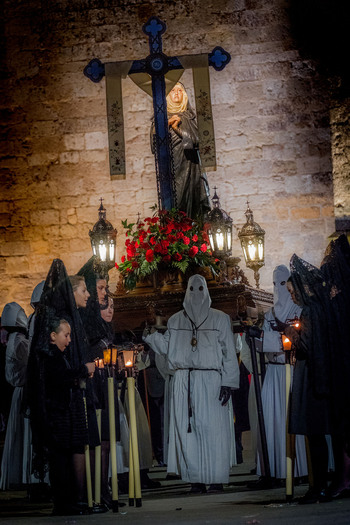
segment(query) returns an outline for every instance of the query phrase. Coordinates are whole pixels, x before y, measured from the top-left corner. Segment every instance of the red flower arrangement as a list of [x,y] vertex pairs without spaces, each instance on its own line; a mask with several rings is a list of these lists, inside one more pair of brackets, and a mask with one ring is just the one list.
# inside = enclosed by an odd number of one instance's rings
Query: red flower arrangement
[[212,255],[210,248],[208,236],[204,228],[181,211],[174,209],[170,211],[160,209],[157,215],[145,218],[142,222],[128,224],[127,220],[121,222],[126,230],[126,255],[121,256],[121,263],[116,265],[124,280],[124,284],[127,289],[133,289],[140,280],[159,270],[178,271],[185,273],[198,266],[209,267],[215,275],[218,269],[217,260]]

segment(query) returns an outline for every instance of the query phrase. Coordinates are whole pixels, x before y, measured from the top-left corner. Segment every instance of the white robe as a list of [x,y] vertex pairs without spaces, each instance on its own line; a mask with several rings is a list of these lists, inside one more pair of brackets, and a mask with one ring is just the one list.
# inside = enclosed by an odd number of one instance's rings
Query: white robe
[[[265,315],[264,326],[263,324],[264,336],[263,350],[268,360],[266,368],[266,373],[261,393],[262,403],[271,476],[280,479],[286,479],[286,377],[285,354],[282,348],[282,339],[280,333],[272,330],[270,322],[274,320],[273,312],[270,309]],[[308,475],[306,452],[304,436],[296,436],[295,444],[296,452],[296,456],[294,468],[294,477],[300,477]],[[261,456],[261,446],[259,436],[258,437],[258,448],[257,475],[264,475],[263,466],[260,460]],[[293,374],[293,367],[291,367],[291,377]]]
[[[144,339],[156,353],[166,356],[169,369],[174,374],[171,384],[171,397],[168,454],[168,472],[179,474],[183,480],[192,483],[201,483],[210,484],[229,483],[230,455],[233,437],[230,430],[229,405],[222,406],[219,398],[221,386],[227,386],[235,389],[239,387],[239,370],[229,315],[214,309],[209,309],[208,316],[197,332],[197,347],[190,346],[193,333],[191,323],[182,310],[169,319],[167,332],[163,335],[157,332],[147,335]],[[190,404],[193,416],[189,417],[188,406],[189,398],[188,393],[189,377],[190,375]],[[190,423],[192,432],[188,432]]]
[[26,461],[23,461],[24,451],[26,445],[25,440],[25,420],[22,409],[23,387],[25,380],[28,357],[28,341],[23,333],[12,333],[9,337],[6,353],[6,379],[14,388],[7,427],[1,466],[0,489],[4,490],[8,489],[12,485],[18,485],[29,482]]

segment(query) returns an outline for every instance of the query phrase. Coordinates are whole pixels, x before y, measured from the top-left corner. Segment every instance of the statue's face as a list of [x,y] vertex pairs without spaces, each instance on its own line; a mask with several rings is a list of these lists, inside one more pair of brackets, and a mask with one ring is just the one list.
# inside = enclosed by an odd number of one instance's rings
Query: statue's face
[[181,104],[183,99],[183,90],[181,86],[177,85],[170,91],[169,95],[172,102],[175,103]]

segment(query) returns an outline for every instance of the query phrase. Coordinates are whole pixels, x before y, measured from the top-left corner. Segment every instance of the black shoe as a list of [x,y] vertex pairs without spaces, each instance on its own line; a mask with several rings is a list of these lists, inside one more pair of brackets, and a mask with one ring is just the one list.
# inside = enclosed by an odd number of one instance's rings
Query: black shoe
[[224,493],[223,484],[210,484],[208,489],[207,492],[213,494]]
[[309,489],[307,492],[298,502],[301,505],[319,503],[324,503],[332,501],[332,497],[327,489],[324,489],[320,491],[314,490],[316,489]]
[[92,512],[95,514],[104,513],[109,511],[109,507],[103,503],[98,504],[94,503],[93,505]]
[[188,494],[192,495],[195,494],[203,494],[207,492],[206,489],[206,485],[201,483],[192,483],[191,486],[191,488]]
[[266,490],[270,489],[274,487],[274,483],[272,479],[262,476],[256,481],[248,482],[246,487],[252,490]]

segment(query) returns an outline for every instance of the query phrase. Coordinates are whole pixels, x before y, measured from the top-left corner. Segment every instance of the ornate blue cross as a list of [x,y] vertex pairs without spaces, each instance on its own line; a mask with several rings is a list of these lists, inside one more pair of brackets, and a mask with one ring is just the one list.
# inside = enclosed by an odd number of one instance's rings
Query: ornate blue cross
[[[142,29],[149,38],[150,55],[144,59],[133,61],[128,74],[139,73],[147,73],[151,76],[156,140],[156,167],[159,198],[161,205],[164,209],[170,210],[175,204],[170,148],[166,98],[165,80],[164,76],[169,70],[184,69],[177,57],[167,57],[162,51],[162,40],[161,36],[166,30],[166,24],[155,16],[149,19]],[[215,70],[220,71],[229,63],[231,57],[225,50],[218,46],[208,55],[208,62]],[[105,67],[98,58],[93,58],[84,69],[85,75],[94,82],[99,82],[105,74]]]

